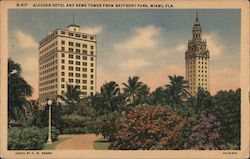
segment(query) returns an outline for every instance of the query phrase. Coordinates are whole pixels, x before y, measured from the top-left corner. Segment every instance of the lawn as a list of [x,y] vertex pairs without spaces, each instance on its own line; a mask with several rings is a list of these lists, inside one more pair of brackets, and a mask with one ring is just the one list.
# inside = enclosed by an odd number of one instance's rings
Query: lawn
[[110,144],[106,139],[99,139],[95,141],[94,141],[93,145],[94,143],[94,149],[97,150],[110,150],[108,148]]
[[47,143],[43,145],[43,150],[54,150],[56,146],[60,143],[65,141],[66,140],[70,138],[71,137],[58,137],[58,140],[54,142],[51,143],[53,144],[47,144]]

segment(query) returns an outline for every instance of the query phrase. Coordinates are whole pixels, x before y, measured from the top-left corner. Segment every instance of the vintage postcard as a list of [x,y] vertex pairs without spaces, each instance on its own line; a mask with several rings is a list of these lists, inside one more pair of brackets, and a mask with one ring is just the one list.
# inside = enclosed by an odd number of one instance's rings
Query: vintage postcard
[[69,1],[65,0],[46,1],[42,0],[2,0],[0,4],[1,9],[0,28],[1,101],[0,114],[1,127],[0,158],[9,158],[127,158],[153,158],[249,158],[249,110],[249,0],[206,0],[202,1],[194,0],[180,0],[176,1],[160,0],[151,1],[135,0],[98,0],[94,1],[82,0]]

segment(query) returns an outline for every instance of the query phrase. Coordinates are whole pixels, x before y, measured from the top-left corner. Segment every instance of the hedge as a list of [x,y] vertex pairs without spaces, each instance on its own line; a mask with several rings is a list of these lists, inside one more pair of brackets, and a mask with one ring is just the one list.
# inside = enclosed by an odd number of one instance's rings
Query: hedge
[[[48,142],[47,141],[48,135],[48,129],[46,128],[44,129],[36,127],[30,127],[26,128],[20,127],[9,127],[8,132],[8,150],[39,150],[43,148],[44,143]],[[53,128],[52,129],[52,141],[58,140],[57,139],[57,135],[58,137],[59,132],[57,129]]]

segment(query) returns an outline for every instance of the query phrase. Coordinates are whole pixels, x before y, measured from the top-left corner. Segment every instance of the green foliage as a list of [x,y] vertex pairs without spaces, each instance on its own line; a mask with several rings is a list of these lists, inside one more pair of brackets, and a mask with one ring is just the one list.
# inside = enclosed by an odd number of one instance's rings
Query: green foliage
[[74,113],[75,114],[82,116],[86,116],[90,117],[94,119],[96,115],[96,111],[95,110],[91,103],[91,97],[86,97],[82,99],[81,100],[77,109]]
[[109,141],[113,141],[117,133],[121,128],[121,127],[124,122],[124,115],[120,114],[122,113],[113,112],[113,113],[108,114],[98,117],[95,123],[95,132],[97,135],[100,134],[106,139]]
[[117,83],[113,81],[109,81],[111,82],[107,82],[101,86],[101,92],[91,97],[91,102],[98,116],[99,116],[111,113],[115,111],[122,111],[124,106],[124,100],[122,94],[120,93],[120,89]]
[[176,137],[180,134],[182,128],[185,123],[185,117],[176,114],[168,110],[167,108],[158,106],[159,107],[155,107],[144,105],[145,106],[140,106],[131,111],[127,114],[125,123],[122,126],[120,130],[116,133],[115,138],[111,142],[110,149],[131,150],[136,150],[141,149],[145,150],[154,149],[168,149],[171,147],[172,143],[171,143],[174,139]]
[[69,114],[71,115],[66,115],[62,116],[62,122],[60,126],[62,127],[62,131],[61,132],[65,134],[73,134],[86,133],[90,133],[92,130],[93,129],[92,118],[86,116],[82,116],[75,114]]
[[[32,124],[36,126],[42,128],[48,127],[48,120],[49,112],[49,108],[47,105],[44,110],[38,111],[33,114],[33,119]],[[57,103],[53,103],[51,107],[51,122],[52,126],[53,126],[57,129],[62,130],[61,123],[62,125],[61,116],[61,106],[56,104]]]
[[163,87],[159,87],[157,88],[150,94],[149,99],[149,104],[154,105],[165,105],[167,103],[166,100],[166,91]]
[[25,80],[21,75],[21,65],[17,63],[15,63],[12,59],[8,59],[8,121],[15,121],[16,125],[22,126],[26,125],[27,117],[27,113],[29,112],[30,104],[26,98],[32,95],[32,88]]
[[62,114],[67,115],[71,114],[78,109],[78,108],[80,101],[80,96],[82,93],[78,90],[76,86],[71,85],[67,84],[67,90],[65,94],[61,96],[59,96],[60,98],[65,103],[62,106]]
[[[11,150],[39,150],[43,148],[43,144],[46,143],[48,136],[48,129],[43,129],[36,127],[23,128],[21,127],[9,127],[8,132],[8,149]],[[58,134],[58,130],[57,130],[54,128],[52,128],[52,139],[54,142],[57,138]]]
[[220,122],[221,123],[220,127],[220,131],[221,137],[226,143],[232,145],[236,145],[238,150],[239,148],[240,150],[240,104],[241,104],[240,100],[241,96],[240,89],[235,90],[237,91],[231,91],[233,90],[227,91],[220,91],[214,96],[215,104],[214,102],[213,112]]
[[135,106],[135,105],[139,104],[141,98],[143,98],[149,94],[149,90],[148,86],[139,81],[139,77],[137,76],[133,76],[135,77],[129,77],[127,83],[122,83],[124,87],[123,89],[124,93],[123,92],[126,101],[127,103],[127,105]]
[[170,81],[170,84],[167,84],[166,87],[167,88],[166,93],[168,97],[167,98],[168,104],[174,108],[174,109],[178,106],[182,106],[183,103],[183,99],[187,98],[189,95],[188,91],[187,90],[188,86],[188,82],[186,80],[185,81],[183,76],[179,76],[173,75],[175,76],[168,76]]

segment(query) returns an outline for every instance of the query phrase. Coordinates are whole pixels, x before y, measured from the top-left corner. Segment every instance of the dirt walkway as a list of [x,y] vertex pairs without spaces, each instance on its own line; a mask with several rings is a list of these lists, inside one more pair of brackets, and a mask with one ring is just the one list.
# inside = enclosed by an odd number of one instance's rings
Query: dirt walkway
[[55,150],[89,150],[94,149],[93,144],[94,141],[100,138],[100,136],[96,136],[95,134],[78,134],[76,135],[60,135],[60,137],[70,137],[70,139],[68,139],[61,143],[56,146]]

